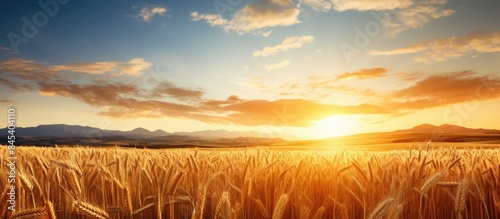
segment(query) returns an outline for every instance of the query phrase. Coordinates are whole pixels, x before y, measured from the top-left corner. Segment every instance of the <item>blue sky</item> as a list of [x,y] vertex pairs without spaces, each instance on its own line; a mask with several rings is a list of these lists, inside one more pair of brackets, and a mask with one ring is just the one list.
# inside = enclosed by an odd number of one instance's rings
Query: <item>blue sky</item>
[[[211,129],[246,130],[289,133],[304,138],[314,138],[373,131],[386,131],[426,123],[438,124],[449,123],[474,127],[495,128],[500,119],[495,110],[500,106],[500,80],[498,71],[500,54],[499,2],[492,0],[422,0],[337,0],[191,1],[69,1],[43,0],[39,2],[58,8],[52,17],[35,1],[9,1],[2,2],[0,33],[0,102],[19,108],[19,126],[61,123],[127,130],[140,126],[151,130],[188,131]],[[23,36],[24,17],[32,24],[34,14],[40,24],[34,37]],[[24,38],[25,43],[16,43],[12,34]],[[476,92],[483,85],[485,93]]]

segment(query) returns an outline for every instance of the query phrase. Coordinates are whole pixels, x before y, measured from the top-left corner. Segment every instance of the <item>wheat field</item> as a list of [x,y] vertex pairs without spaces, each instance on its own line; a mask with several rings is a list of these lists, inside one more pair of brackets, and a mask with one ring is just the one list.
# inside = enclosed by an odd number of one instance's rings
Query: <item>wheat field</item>
[[383,218],[500,218],[500,149],[463,149],[443,148],[426,151],[417,149],[381,151],[351,150],[319,150],[258,148],[250,149],[151,149],[64,147],[51,148],[17,147],[16,212],[9,211],[5,205],[9,189],[6,146],[0,148],[1,175],[0,179],[1,201],[0,218],[225,218]]

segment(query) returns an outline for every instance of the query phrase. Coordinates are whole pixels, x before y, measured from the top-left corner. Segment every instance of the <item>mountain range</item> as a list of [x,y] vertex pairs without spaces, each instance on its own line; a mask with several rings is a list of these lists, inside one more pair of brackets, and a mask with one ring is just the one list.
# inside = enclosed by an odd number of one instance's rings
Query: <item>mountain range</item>
[[452,133],[456,134],[465,133],[482,133],[487,134],[500,133],[500,130],[492,129],[487,129],[477,128],[479,129],[468,128],[460,126],[448,124],[437,126],[429,124],[423,124],[414,127],[410,129],[400,130],[395,131],[398,132],[403,132],[424,133]]
[[[22,145],[29,145],[80,144],[84,145],[91,144],[134,145],[169,144],[180,145],[203,144],[221,144],[223,145],[232,143],[236,144],[259,143],[267,143],[271,142],[284,141],[283,138],[293,137],[290,135],[276,133],[273,138],[263,137],[270,135],[252,131],[203,130],[205,131],[183,132],[174,132],[170,133],[160,129],[152,131],[140,127],[129,131],[109,130],[86,126],[59,124],[53,124],[51,125],[41,125],[34,127],[18,127],[15,129],[16,143]],[[2,128],[0,133],[7,133],[7,128]],[[0,143],[6,143],[6,139],[0,139]]]
[[[290,142],[283,139],[290,139],[291,135],[279,134],[272,138],[265,138],[266,134],[250,131],[244,132],[240,131],[212,130],[189,132],[167,132],[160,129],[153,131],[142,128],[137,128],[129,131],[109,130],[86,126],[58,124],[51,125],[41,125],[34,127],[19,127],[15,129],[16,144],[21,145],[94,145],[109,145],[161,147],[166,146],[184,147],[193,146],[207,146],[214,147],[225,146],[276,145],[299,144],[367,144],[390,143],[418,142],[427,141],[458,142],[479,141],[500,142],[500,130],[492,129],[476,129],[447,124],[437,126],[429,124],[422,124],[409,129],[397,130],[392,132],[376,133],[368,133],[346,136],[316,140]],[[7,133],[7,128],[0,129],[0,133]],[[0,139],[0,143],[7,143],[6,139]]]

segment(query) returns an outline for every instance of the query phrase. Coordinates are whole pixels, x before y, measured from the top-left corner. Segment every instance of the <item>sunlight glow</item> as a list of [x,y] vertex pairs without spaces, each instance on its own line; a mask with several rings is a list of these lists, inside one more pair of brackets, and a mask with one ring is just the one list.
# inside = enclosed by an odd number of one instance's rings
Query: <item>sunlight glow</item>
[[358,133],[358,129],[360,125],[359,119],[357,116],[339,115],[329,117],[322,119],[324,120],[317,121],[313,127],[316,136],[321,138],[341,136],[353,134]]

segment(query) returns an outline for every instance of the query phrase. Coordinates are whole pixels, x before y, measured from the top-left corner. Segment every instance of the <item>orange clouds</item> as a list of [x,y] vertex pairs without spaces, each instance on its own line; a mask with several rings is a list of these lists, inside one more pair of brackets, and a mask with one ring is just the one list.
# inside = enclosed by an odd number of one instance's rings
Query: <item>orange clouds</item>
[[55,74],[55,73],[65,71],[82,73],[93,74],[100,74],[109,73],[119,75],[139,75],[145,70],[152,66],[152,63],[148,62],[141,58],[136,58],[132,59],[127,62],[108,61],[94,62],[71,63],[62,65],[46,65],[39,63],[37,63],[32,60],[16,58],[12,58],[0,63],[0,71],[7,72],[17,72],[15,73],[29,79],[36,73],[36,77],[44,77]]
[[379,77],[383,76],[387,71],[388,70],[383,68],[377,67],[379,68],[363,69],[354,72],[350,72],[344,73],[340,75],[336,78],[336,81],[349,78],[361,79],[365,79]]
[[316,121],[328,116],[339,114],[377,113],[381,113],[385,112],[382,108],[368,104],[352,106],[344,106],[329,104],[324,104],[312,101],[300,99],[281,99],[273,101],[263,100],[241,100],[237,102],[226,104],[219,106],[219,110],[230,114],[221,118],[227,121],[236,124],[251,126],[260,125],[293,126],[305,127],[312,125],[312,121]]
[[163,81],[157,85],[151,93],[152,96],[156,98],[167,96],[180,100],[187,100],[191,99],[198,100],[202,98],[203,92],[201,91],[178,87],[170,82],[166,81]]
[[0,99],[0,103],[5,104],[11,104],[15,102],[7,98],[3,97],[1,98]]
[[410,46],[408,47],[382,51],[375,50],[370,52],[371,55],[378,56],[384,56],[404,54],[409,54],[423,52],[423,54],[414,58],[415,61],[420,62],[442,62],[447,60],[461,57],[467,55],[474,57],[483,53],[500,53],[500,32],[495,32],[493,33],[472,33],[459,37],[453,37],[435,40],[427,43]]
[[152,64],[148,62],[141,58],[135,58],[125,63],[121,62],[105,62],[83,63],[73,63],[65,65],[57,65],[52,67],[53,70],[58,71],[68,71],[85,73],[92,74],[101,74],[109,72],[115,74],[138,75],[148,68],[152,66]]
[[395,92],[391,94],[391,98],[395,101],[389,103],[390,106],[398,108],[413,109],[421,109],[442,106],[459,103],[474,101],[480,101],[494,99],[500,97],[500,78],[490,78],[483,76],[478,76],[475,72],[465,71],[463,72],[459,72],[430,76],[417,82],[412,86]]
[[[376,68],[361,69],[357,71],[343,73],[335,77],[309,77],[306,81],[278,86],[278,90],[301,90],[307,93],[312,93],[321,90],[332,93],[343,93],[351,99],[359,99],[359,101],[344,104],[323,98],[315,100],[311,98],[297,98],[297,95],[288,95],[293,98],[268,100],[264,99],[247,99],[234,95],[224,99],[204,99],[204,90],[182,87],[169,81],[159,81],[149,89],[143,88],[134,82],[126,83],[119,77],[112,80],[101,80],[101,75],[90,74],[91,79],[79,84],[69,80],[56,72],[44,75],[44,78],[24,77],[28,75],[35,75],[39,72],[48,72],[51,67],[27,60],[17,63],[20,69],[13,68],[13,62],[0,62],[0,69],[9,75],[9,80],[0,77],[0,84],[13,90],[27,90],[46,96],[59,96],[75,99],[99,109],[99,115],[123,119],[146,118],[180,118],[196,120],[208,123],[245,125],[250,126],[264,125],[309,127],[315,121],[337,114],[384,114],[388,116],[396,116],[422,109],[444,106],[452,104],[495,99],[500,97],[500,78],[481,75],[471,71],[454,72],[445,74],[427,74],[409,79],[403,74],[386,75],[388,70],[380,67]],[[401,77],[410,85],[404,88],[380,92],[380,91],[364,88],[359,88],[343,83],[346,78],[370,80],[379,77]],[[3,98],[0,102],[10,103],[10,100]],[[30,81],[20,85],[19,80]]]
[[389,56],[393,55],[410,54],[420,52],[425,50],[429,47],[428,46],[427,44],[420,44],[418,45],[411,46],[409,47],[382,51],[378,50],[374,50],[370,51],[370,55],[377,56]]

